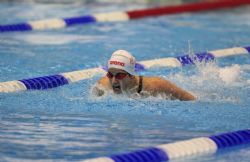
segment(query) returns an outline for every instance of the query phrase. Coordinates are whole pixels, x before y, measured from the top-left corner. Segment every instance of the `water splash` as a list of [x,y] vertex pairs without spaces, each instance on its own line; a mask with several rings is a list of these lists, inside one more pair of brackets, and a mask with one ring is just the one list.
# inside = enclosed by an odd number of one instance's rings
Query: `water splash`
[[209,63],[199,63],[196,67],[193,75],[189,76],[182,71],[175,74],[171,74],[168,78],[178,85],[179,85],[194,93],[198,98],[198,100],[207,101],[225,102],[229,102],[236,103],[241,101],[240,97],[237,91],[238,88],[243,86],[248,82],[240,76],[243,72],[240,65],[237,64],[224,67],[219,67],[214,61]]
[[219,69],[219,76],[224,83],[228,86],[232,85],[237,81],[240,76],[241,69],[239,65],[233,65],[231,66]]

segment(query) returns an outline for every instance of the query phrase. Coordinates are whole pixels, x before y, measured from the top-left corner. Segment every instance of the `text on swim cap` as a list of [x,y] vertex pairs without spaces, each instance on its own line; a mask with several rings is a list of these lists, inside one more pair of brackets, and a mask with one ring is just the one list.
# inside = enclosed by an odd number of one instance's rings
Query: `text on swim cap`
[[125,66],[125,63],[117,61],[111,61],[109,62],[111,66],[113,64],[116,65]]

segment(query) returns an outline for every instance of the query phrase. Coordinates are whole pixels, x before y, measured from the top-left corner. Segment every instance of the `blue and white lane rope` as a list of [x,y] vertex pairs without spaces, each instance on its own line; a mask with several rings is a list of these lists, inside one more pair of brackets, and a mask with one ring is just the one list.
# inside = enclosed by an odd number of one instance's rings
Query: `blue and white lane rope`
[[[0,93],[3,92],[7,93],[28,90],[41,90],[53,88],[82,80],[92,78],[95,76],[105,74],[105,67],[100,67],[98,68],[94,68],[76,71],[71,72],[63,73],[56,75],[46,76],[28,79],[18,80],[14,81],[0,82]],[[192,55],[187,55],[176,57],[163,58],[159,59],[149,60],[138,62],[135,67],[137,71],[142,71],[156,66],[159,67],[179,67],[191,64],[198,62],[206,62],[216,59],[214,58],[225,57],[234,55],[249,54],[250,52],[250,46],[246,47],[238,47],[219,50],[211,51],[209,52],[199,53]]]
[[114,155],[107,157],[103,157],[91,159],[84,160],[84,162],[159,162],[171,160],[177,158],[208,153],[214,153],[221,149],[239,145],[246,144],[250,144],[250,129],[245,129],[247,130],[243,130],[216,135],[208,137],[202,137],[173,143],[160,145],[153,147],[145,149],[123,154]]
[[86,24],[98,22],[106,22],[127,21],[132,19],[136,19],[151,16],[158,16],[170,14],[174,14],[190,12],[206,11],[224,8],[228,8],[237,7],[243,5],[250,5],[250,0],[221,0],[219,1],[208,1],[192,3],[185,3],[180,5],[172,6],[161,6],[163,7],[145,9],[130,11],[102,13],[84,16],[75,17],[67,18],[58,18],[43,20],[36,21],[32,21],[24,23],[5,25],[0,25],[0,33],[3,32],[29,31],[34,30],[52,29],[61,28],[67,27],[79,24],[83,25]]
[[83,24],[81,25],[97,22],[103,22],[122,21],[127,21],[128,17],[126,13],[124,12],[112,12],[108,13],[103,13],[91,15],[68,18],[61,18],[63,19],[58,18],[43,20],[26,22],[26,23],[15,24],[5,25],[0,25],[0,32],[6,32],[25,31],[37,30],[52,29],[63,28],[71,26],[78,24]]

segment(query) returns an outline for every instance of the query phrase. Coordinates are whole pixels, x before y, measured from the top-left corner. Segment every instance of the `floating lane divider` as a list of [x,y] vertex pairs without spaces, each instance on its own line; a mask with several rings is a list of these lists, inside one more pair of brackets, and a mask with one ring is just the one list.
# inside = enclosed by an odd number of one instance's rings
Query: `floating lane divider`
[[214,153],[219,150],[230,147],[245,144],[250,144],[250,129],[246,129],[248,130],[243,130],[216,135],[208,137],[193,138],[193,139],[172,143],[168,144],[158,145],[159,146],[149,148],[128,153],[121,154],[115,155],[108,157],[103,157],[92,159],[84,160],[84,162],[158,162],[167,161],[178,158],[194,155],[209,153]]
[[102,13],[90,15],[82,16],[67,18],[57,18],[44,20],[25,22],[27,23],[14,24],[4,25],[0,25],[0,32],[28,31],[35,30],[54,29],[67,27],[79,24],[86,24],[98,22],[110,22],[123,21],[127,21],[131,19],[135,19],[147,17],[152,16],[158,16],[165,15],[182,13],[189,12],[193,12],[213,10],[217,9],[237,7],[243,5],[250,4],[250,0],[216,0],[214,1],[209,1],[194,3],[189,3],[180,5],[172,6],[166,6],[155,8],[137,10],[131,11]]
[[[41,90],[53,88],[67,84],[80,81],[81,80],[93,78],[95,76],[99,75],[103,75],[106,73],[107,67],[103,66],[105,67],[94,68],[76,71],[71,72],[63,73],[56,75],[46,76],[28,79],[17,80],[15,81],[0,82],[0,93],[3,92],[7,93],[28,90]],[[175,57],[163,58],[151,60],[147,60],[136,63],[135,67],[136,71],[141,71],[149,69],[153,67],[179,67],[191,64],[202,62],[208,62],[213,60],[216,58],[230,56],[234,55],[249,54],[250,52],[250,46],[248,47],[237,47],[207,52],[199,53],[192,55],[186,55]]]

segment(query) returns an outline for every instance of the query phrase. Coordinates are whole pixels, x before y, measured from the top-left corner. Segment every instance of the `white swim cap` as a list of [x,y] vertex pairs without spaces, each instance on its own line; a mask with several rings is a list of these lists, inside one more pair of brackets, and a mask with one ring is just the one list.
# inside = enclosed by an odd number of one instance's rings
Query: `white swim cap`
[[123,50],[118,50],[114,52],[111,57],[109,61],[108,62],[108,69],[111,68],[115,68],[119,69],[124,70],[129,73],[129,74],[134,75],[135,71],[135,65],[136,61],[134,57],[127,51]]

